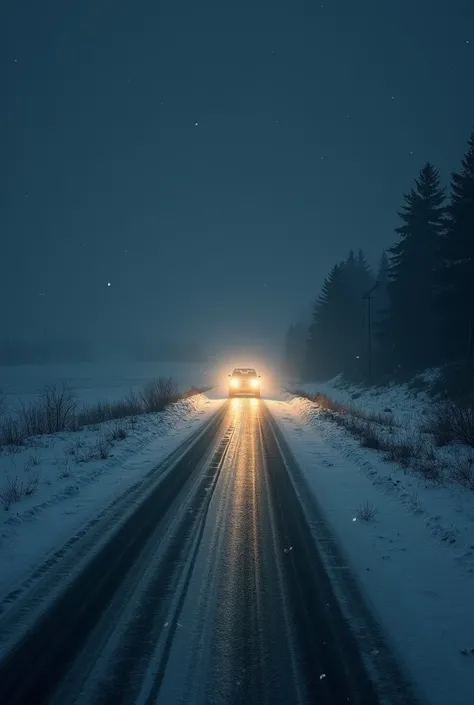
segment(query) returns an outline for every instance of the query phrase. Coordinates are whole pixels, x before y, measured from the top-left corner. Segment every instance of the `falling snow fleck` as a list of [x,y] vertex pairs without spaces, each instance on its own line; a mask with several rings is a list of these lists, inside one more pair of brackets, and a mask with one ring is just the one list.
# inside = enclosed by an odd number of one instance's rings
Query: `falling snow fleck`
[[351,520],[354,522],[358,521],[357,520],[357,518],[355,517]]
[[111,281],[107,282],[107,286],[110,287],[111,287],[111,282],[109,282]]
[[325,672],[324,674],[323,672],[320,676],[320,680],[323,680],[326,676]]

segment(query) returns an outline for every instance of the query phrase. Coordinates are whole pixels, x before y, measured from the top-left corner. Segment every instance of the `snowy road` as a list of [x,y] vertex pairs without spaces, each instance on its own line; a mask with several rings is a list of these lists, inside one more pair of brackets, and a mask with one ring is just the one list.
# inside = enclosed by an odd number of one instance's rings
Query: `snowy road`
[[[377,703],[413,702],[381,639],[366,617],[360,597],[319,516],[313,512],[291,456],[264,402],[236,398],[224,406],[159,475],[159,481],[149,487],[138,508],[131,512],[102,546],[99,542],[100,523],[78,542],[71,555],[97,538],[96,552],[68,587],[32,625],[0,664],[0,703],[45,703],[174,705],[179,703],[208,704]],[[366,636],[362,649],[343,617],[326,569],[329,556],[333,573],[344,575],[338,593],[358,606],[361,621],[356,630]],[[37,598],[34,594],[1,617],[0,630],[34,612]],[[369,653],[377,653],[377,668],[370,661]]]

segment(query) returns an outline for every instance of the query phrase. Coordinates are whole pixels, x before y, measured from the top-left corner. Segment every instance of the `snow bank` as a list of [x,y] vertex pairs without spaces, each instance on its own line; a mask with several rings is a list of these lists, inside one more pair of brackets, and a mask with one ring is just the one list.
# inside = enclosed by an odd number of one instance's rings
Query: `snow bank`
[[[431,705],[472,705],[474,688],[474,624],[474,493],[452,486],[432,486],[398,466],[384,461],[379,453],[362,448],[355,438],[323,416],[316,405],[302,398],[292,398],[288,403],[268,402],[270,410],[276,418],[336,536],[377,617],[387,633],[396,654],[406,664],[409,674]],[[390,406],[399,419],[418,419],[425,402],[420,394],[415,398],[404,389],[394,387],[384,392],[362,392],[356,401],[366,410],[381,411]],[[353,392],[333,385],[318,385],[313,388],[345,403]],[[375,511],[375,518],[371,521],[361,520],[364,504]]]
[[0,597],[31,571],[33,567],[114,499],[160,462],[179,445],[218,408],[220,403],[202,394],[174,403],[162,413],[144,415],[98,425],[87,430],[35,437],[24,447],[4,449],[0,457],[0,491],[4,493],[14,481],[37,489],[29,496],[24,496],[17,502],[0,506],[0,562],[9,568],[0,572]]
[[[397,422],[407,427],[414,425],[418,427],[426,414],[428,409],[433,403],[433,399],[424,391],[413,387],[413,384],[394,384],[383,387],[365,387],[361,385],[352,385],[344,381],[340,375],[330,381],[301,384],[297,387],[309,394],[322,393],[345,405],[353,405],[373,413],[382,413],[388,410],[393,413]],[[429,370],[419,379],[427,382],[435,378],[436,372]]]

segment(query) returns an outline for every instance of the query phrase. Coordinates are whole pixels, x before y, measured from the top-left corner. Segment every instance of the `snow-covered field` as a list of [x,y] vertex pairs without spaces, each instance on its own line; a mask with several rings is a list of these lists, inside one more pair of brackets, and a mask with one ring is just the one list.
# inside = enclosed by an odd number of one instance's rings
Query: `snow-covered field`
[[[173,404],[163,412],[99,424],[88,430],[33,437],[25,446],[6,448],[0,456],[0,490],[5,494],[14,482],[23,494],[20,501],[0,506],[0,563],[9,569],[0,571],[0,598],[25,577],[34,566],[67,540],[77,530],[93,518],[119,495],[142,478],[190,436],[222,403],[201,394]],[[31,494],[25,496],[24,489],[32,488]]]
[[101,400],[114,401],[127,395],[130,390],[138,391],[151,379],[161,376],[172,377],[183,391],[193,386],[202,387],[215,385],[216,371],[212,364],[168,363],[100,362],[102,363],[84,363],[64,365],[36,365],[0,366],[0,391],[4,396],[9,407],[13,407],[19,402],[30,402],[46,384],[59,384],[66,382],[76,393],[80,401],[87,406]]
[[[307,478],[319,503],[367,597],[399,656],[431,705],[473,705],[474,696],[474,493],[450,482],[434,485],[409,469],[386,461],[381,453],[361,447],[359,441],[326,417],[314,403],[300,397],[289,397],[286,402],[272,401],[269,405]],[[422,394],[414,395],[406,386],[366,391],[342,386],[337,382],[313,385],[307,391],[319,391],[344,404],[352,402],[364,411],[379,412],[390,409],[399,423],[408,430],[419,427],[425,417],[430,400]]]
[[[268,383],[265,395],[268,403],[310,484],[314,494],[374,612],[401,660],[430,705],[472,705],[474,689],[474,493],[453,482],[443,481],[434,484],[412,469],[388,462],[380,452],[361,447],[359,440],[326,416],[316,404],[300,397],[282,394]],[[182,390],[197,384],[215,386],[211,393],[180,401],[161,413],[104,423],[87,430],[36,437],[23,447],[5,449],[0,456],[0,491],[17,481],[24,495],[21,500],[1,510],[0,562],[9,568],[0,572],[0,599],[23,580],[30,571],[186,440],[223,402],[226,391],[226,370],[190,365],[164,366],[146,365],[101,367],[82,365],[71,368],[0,368],[0,386],[7,395],[10,406],[17,400],[30,401],[43,385],[67,380],[85,406],[100,399],[117,400],[159,375],[174,377]],[[433,400],[422,392],[416,393],[406,385],[364,390],[335,381],[305,386],[306,393],[320,392],[345,405],[354,405],[364,412],[392,414],[395,422],[394,433],[420,433]],[[455,448],[433,449],[445,457]],[[34,491],[25,497],[24,489],[32,487]]]

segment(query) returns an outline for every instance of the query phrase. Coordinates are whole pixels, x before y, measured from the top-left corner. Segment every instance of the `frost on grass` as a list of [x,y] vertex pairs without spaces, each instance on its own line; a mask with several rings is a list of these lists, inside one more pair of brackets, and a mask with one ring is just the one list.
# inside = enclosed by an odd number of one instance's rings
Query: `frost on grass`
[[438,445],[442,446],[452,443],[460,443],[469,446],[474,447],[474,406],[473,402],[461,402],[452,400],[439,402],[432,410],[425,425],[425,430],[433,435]]
[[58,475],[58,479],[65,479],[70,477],[71,475],[71,468],[68,460],[63,460],[61,464],[60,463],[60,467]]
[[463,449],[457,448],[451,451],[448,463],[448,469],[453,480],[470,490],[474,490],[474,455],[471,451],[466,453]]
[[357,519],[369,522],[374,521],[378,513],[378,509],[372,504],[367,501],[364,504],[360,505],[356,512],[356,517]]
[[21,480],[18,476],[7,478],[6,485],[0,489],[0,502],[7,511],[12,504],[19,502],[24,497],[31,496],[37,489],[39,481],[39,475],[29,477],[26,481]]
[[[31,443],[33,438],[63,432],[76,431],[87,429],[92,431],[100,429],[100,424],[118,419],[130,419],[144,414],[162,412],[170,405],[181,399],[189,398],[204,391],[195,387],[181,394],[176,383],[172,378],[160,377],[149,381],[139,393],[130,392],[125,398],[113,402],[99,401],[89,408],[79,408],[75,392],[65,383],[54,385],[48,385],[41,391],[37,400],[26,404],[21,402],[14,411],[2,413],[2,398],[0,394],[0,447],[12,449]],[[127,432],[124,424],[117,424],[110,429],[112,441],[126,439]]]
[[107,439],[111,442],[125,440],[128,435],[126,425],[123,423],[116,422],[115,424],[108,429],[107,435]]

